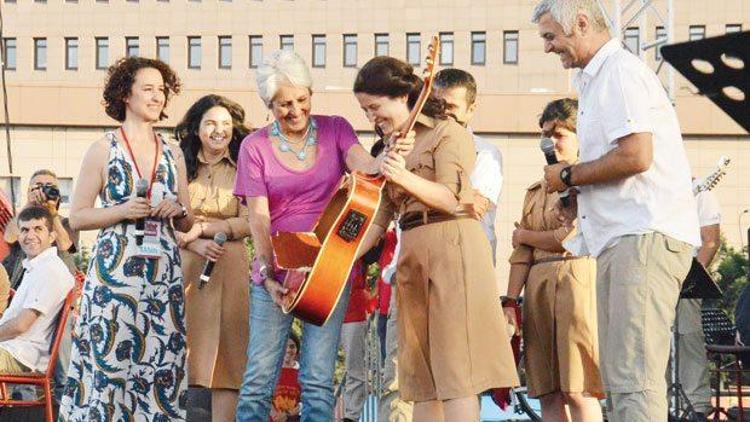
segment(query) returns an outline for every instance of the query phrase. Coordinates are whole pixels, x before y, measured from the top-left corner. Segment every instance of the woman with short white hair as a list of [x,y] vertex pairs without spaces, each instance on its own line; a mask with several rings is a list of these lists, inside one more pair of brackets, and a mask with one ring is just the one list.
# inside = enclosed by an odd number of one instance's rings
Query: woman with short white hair
[[[280,50],[268,57],[257,71],[258,93],[274,116],[275,121],[245,138],[241,146],[238,159],[238,171],[234,193],[247,204],[255,254],[252,270],[253,287],[251,294],[250,334],[247,366],[240,392],[237,410],[237,421],[268,422],[271,408],[271,399],[282,362],[293,317],[283,313],[280,306],[287,291],[282,285],[285,273],[274,267],[270,234],[281,231],[292,232],[311,231],[345,172],[356,170],[372,173],[378,172],[380,160],[373,159],[359,143],[352,126],[342,117],[311,114],[312,81],[308,67],[297,53]],[[331,420],[333,413],[333,376],[341,327],[349,296],[348,286],[327,324],[320,327],[305,322],[300,357],[300,382],[302,389],[302,421]],[[399,141],[395,146],[407,154],[411,139]]]

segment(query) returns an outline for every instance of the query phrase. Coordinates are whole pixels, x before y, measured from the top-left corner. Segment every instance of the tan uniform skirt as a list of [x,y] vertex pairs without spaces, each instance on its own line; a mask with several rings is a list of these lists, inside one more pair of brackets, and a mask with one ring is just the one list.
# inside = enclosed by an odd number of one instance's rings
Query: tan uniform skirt
[[398,341],[398,371],[401,399],[410,401],[446,400],[474,395],[491,388],[518,385],[517,375],[494,276],[490,246],[477,220],[461,219],[424,225],[403,232],[397,271]]
[[206,260],[191,251],[181,250],[185,284],[188,357],[188,384],[212,388],[239,390],[245,369],[249,327],[249,266],[246,248],[241,240],[225,242],[225,253],[217,262],[212,273],[210,281],[203,289],[199,289],[199,278]]
[[587,393],[596,397],[603,397],[603,390],[599,367],[596,314],[596,261],[590,257],[572,260],[541,263],[532,266],[525,287],[523,310],[523,334],[525,354],[524,358],[529,396],[536,397],[555,392]]

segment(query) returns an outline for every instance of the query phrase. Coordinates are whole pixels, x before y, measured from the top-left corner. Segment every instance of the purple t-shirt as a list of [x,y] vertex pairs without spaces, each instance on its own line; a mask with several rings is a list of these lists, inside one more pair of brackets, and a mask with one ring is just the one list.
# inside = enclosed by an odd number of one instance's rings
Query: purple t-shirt
[[[244,201],[244,197],[264,197],[268,199],[271,223],[270,230],[272,234],[282,231],[287,232],[302,232],[311,231],[334,192],[346,170],[345,158],[350,148],[359,141],[352,127],[344,118],[337,116],[312,116],[317,125],[318,143],[316,161],[310,169],[303,171],[293,170],[283,164],[275,154],[283,154],[275,148],[269,140],[268,127],[262,128],[247,136],[242,142],[239,153],[237,167],[237,175],[234,193]],[[257,281],[257,265],[253,264],[253,277]]]

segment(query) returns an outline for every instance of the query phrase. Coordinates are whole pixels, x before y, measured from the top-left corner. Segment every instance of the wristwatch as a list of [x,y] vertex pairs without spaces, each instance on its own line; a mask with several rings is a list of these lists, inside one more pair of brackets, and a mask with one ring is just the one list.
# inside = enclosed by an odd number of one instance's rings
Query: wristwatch
[[517,307],[519,306],[518,299],[519,298],[507,296],[501,296],[500,298],[501,302],[501,306],[504,308],[509,307]]
[[273,277],[273,273],[271,268],[268,264],[262,263],[259,268],[259,274],[261,281],[262,282]]
[[572,166],[567,166],[560,171],[560,178],[568,187],[572,187],[573,185],[571,180],[572,174]]
[[186,206],[179,202],[177,202],[181,207],[181,211],[182,211],[181,215],[177,217],[177,219],[181,219],[187,217],[188,213]]

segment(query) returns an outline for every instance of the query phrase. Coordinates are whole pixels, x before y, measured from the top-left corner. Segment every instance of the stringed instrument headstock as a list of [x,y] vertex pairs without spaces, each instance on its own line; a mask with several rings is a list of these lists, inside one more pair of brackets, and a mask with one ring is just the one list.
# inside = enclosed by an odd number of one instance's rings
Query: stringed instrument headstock
[[422,74],[423,86],[419,96],[414,106],[410,112],[409,117],[403,127],[401,133],[405,134],[412,130],[416,121],[431,93],[433,83],[436,73],[436,65],[440,48],[439,36],[433,36],[428,48],[428,54],[425,60],[425,65]]
[[702,192],[712,190],[719,182],[726,173],[726,171],[731,161],[729,157],[722,156],[717,163],[716,167],[713,171],[694,186],[693,190],[693,194],[696,195]]

